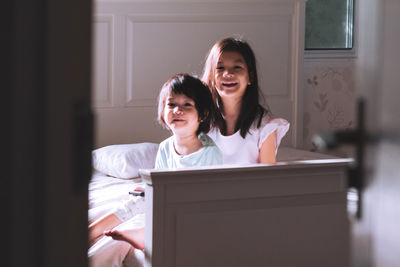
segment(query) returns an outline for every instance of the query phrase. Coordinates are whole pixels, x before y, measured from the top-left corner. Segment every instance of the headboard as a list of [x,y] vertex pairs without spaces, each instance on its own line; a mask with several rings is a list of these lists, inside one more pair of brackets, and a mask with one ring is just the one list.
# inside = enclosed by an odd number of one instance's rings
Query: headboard
[[302,103],[302,74],[304,39],[304,12],[305,0],[268,1],[247,2],[239,1],[226,3],[220,2],[160,2],[148,1],[144,2],[128,1],[118,2],[109,0],[96,2],[93,20],[93,105],[96,116],[96,147],[119,143],[160,142],[170,134],[156,122],[156,105],[158,93],[163,83],[172,75],[179,72],[186,72],[200,76],[206,53],[217,40],[230,36],[241,36],[250,43],[256,55],[260,80],[260,85],[268,105],[275,115],[287,119],[291,124],[291,129],[283,141],[284,146],[301,147],[303,110]]

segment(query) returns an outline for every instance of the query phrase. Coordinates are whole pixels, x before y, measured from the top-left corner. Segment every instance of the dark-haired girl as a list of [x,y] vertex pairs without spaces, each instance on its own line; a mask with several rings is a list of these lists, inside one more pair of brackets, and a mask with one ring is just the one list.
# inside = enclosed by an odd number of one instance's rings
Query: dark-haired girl
[[198,79],[187,74],[178,74],[169,79],[162,88],[159,96],[158,115],[158,120],[160,124],[167,128],[174,135],[160,143],[155,164],[155,169],[172,168],[179,168],[197,166],[205,166],[222,164],[222,154],[211,138],[206,135],[210,128],[210,124],[214,117],[214,106],[209,89]]
[[[209,131],[211,123],[214,117],[215,109],[211,94],[207,86],[200,80],[188,74],[177,74],[170,78],[163,86],[159,94],[158,113],[158,121],[172,133],[172,136],[160,143],[155,163],[155,169],[172,169],[199,166],[208,166],[222,164],[222,156],[221,152],[210,137],[205,134]],[[111,237],[116,240],[125,241],[140,250],[144,249],[144,218],[143,214],[136,214],[138,203],[144,202],[136,198],[126,201],[121,206],[102,217],[89,226],[90,240],[92,243],[104,234]],[[97,258],[91,257],[92,266],[98,265],[105,266],[109,266],[109,261],[118,263],[121,253],[115,254],[118,256],[112,257],[111,252],[115,252],[115,248],[121,246],[111,245],[108,253],[103,253],[101,259]],[[126,222],[136,227],[114,228]],[[124,250],[118,249],[123,253],[127,249],[123,247]]]
[[263,107],[259,102],[260,91],[258,83],[255,55],[248,43],[240,39],[232,38],[226,38],[217,42],[209,51],[203,71],[202,79],[209,87],[218,110],[213,127],[208,134],[222,151],[224,163],[275,163],[277,150],[282,139],[289,129],[289,124],[286,120],[279,118],[274,118],[269,110]]

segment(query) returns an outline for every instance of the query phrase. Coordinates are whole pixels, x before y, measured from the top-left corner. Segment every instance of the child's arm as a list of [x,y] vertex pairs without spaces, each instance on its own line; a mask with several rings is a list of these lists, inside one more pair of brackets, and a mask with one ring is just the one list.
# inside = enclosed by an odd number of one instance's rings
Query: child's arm
[[260,163],[265,163],[269,164],[276,163],[276,153],[275,155],[276,147],[276,131],[273,132],[273,133],[269,135],[265,141],[263,143],[260,150]]
[[108,213],[96,220],[92,223],[89,226],[89,246],[91,246],[99,237],[103,235],[104,230],[109,230],[113,228],[122,223],[122,221],[113,213]]

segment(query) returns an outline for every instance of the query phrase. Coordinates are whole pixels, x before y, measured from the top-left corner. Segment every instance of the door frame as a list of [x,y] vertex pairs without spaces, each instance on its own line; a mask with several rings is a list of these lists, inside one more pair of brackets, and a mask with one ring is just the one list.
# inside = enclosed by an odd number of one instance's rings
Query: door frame
[[[5,176],[7,181],[2,194],[6,208],[4,221],[8,248],[5,261],[7,266],[87,266],[87,188],[89,177],[77,184],[75,169],[78,153],[89,153],[75,148],[76,137],[82,130],[76,127],[76,102],[90,110],[91,62],[91,26],[92,2],[88,0],[81,1],[17,0],[7,0],[1,5],[9,11],[4,17],[8,31],[1,31],[7,48],[2,50],[6,60],[2,63],[6,70],[5,89],[6,102],[4,106],[6,143],[4,156],[6,164]],[[90,166],[89,160],[84,165]]]

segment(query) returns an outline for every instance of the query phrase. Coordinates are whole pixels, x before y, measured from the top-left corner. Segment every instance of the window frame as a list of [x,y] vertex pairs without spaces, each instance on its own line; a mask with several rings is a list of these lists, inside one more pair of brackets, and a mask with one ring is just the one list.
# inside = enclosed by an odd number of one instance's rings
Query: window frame
[[[306,49],[304,43],[304,59],[342,59],[351,59],[357,57],[357,46],[358,42],[357,29],[357,16],[358,14],[357,9],[356,0],[353,0],[353,48],[333,49]],[[306,38],[305,36],[304,42]]]

